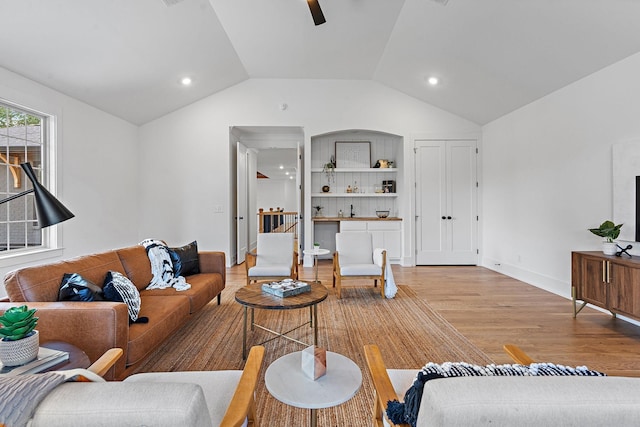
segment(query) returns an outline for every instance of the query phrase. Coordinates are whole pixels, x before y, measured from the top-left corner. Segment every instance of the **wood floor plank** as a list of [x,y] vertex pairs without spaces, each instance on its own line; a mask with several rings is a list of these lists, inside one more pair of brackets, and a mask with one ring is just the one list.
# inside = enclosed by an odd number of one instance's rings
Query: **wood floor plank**
[[[583,365],[615,375],[640,376],[640,327],[587,306],[577,317],[573,318],[571,301],[567,299],[482,267],[431,266],[405,267],[393,265],[393,271],[396,283],[410,286],[419,298],[423,299],[473,343],[498,363],[511,363],[510,359],[502,349],[503,344],[509,343],[518,345],[535,360],[570,365]],[[319,277],[325,285],[331,286],[331,261],[320,260]],[[244,280],[244,265],[228,269],[227,280]],[[299,267],[301,279],[314,280],[315,269]],[[348,288],[344,287],[344,299],[349,297]]]

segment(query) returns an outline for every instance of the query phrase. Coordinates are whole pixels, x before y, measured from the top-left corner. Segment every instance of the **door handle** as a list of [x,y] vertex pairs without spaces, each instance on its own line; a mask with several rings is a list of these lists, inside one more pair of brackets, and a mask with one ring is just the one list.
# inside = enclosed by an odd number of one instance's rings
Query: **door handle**
[[446,220],[447,218],[444,216],[441,217],[442,220]]
[[451,216],[447,216],[447,219],[450,220],[453,218]]

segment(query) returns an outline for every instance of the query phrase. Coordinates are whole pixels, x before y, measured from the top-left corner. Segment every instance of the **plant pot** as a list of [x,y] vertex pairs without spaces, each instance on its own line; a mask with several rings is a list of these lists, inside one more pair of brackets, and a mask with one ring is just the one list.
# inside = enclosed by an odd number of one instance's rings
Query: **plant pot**
[[39,350],[39,334],[37,330],[34,330],[32,334],[22,339],[15,341],[8,341],[0,340],[0,361],[6,366],[16,366],[25,364],[33,360],[37,357]]
[[606,255],[615,255],[617,251],[617,246],[616,242],[603,242],[603,253]]
[[330,191],[330,187],[328,185],[324,185],[322,188],[322,192],[327,193]]

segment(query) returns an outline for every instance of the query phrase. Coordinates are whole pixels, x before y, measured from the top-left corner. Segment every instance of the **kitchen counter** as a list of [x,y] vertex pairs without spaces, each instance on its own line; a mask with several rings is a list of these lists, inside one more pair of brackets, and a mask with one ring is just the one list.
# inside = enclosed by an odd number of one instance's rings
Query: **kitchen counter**
[[330,222],[351,221],[402,221],[402,218],[396,217],[379,218],[377,217],[323,217],[319,216],[311,218],[315,222]]

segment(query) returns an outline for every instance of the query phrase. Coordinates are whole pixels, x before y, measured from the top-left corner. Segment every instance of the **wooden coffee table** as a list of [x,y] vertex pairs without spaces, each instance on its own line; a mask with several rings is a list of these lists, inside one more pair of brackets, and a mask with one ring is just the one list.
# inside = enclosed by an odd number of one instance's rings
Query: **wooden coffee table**
[[[321,302],[327,298],[328,291],[322,284],[310,283],[311,291],[296,295],[287,297],[280,297],[263,292],[261,288],[262,283],[253,283],[238,290],[235,295],[235,300],[239,303],[244,306],[243,327],[243,343],[242,354],[243,360],[246,359],[247,351],[247,342],[248,310],[251,309],[251,330],[257,327],[270,333],[276,336],[261,343],[263,344],[279,337],[293,341],[306,346],[311,345],[285,335],[308,324],[313,328],[313,333],[314,337],[313,344],[317,346],[317,304]],[[288,310],[306,308],[308,306],[310,310],[310,320],[294,328],[284,332],[278,332],[257,324],[254,321],[254,309],[273,310]]]

